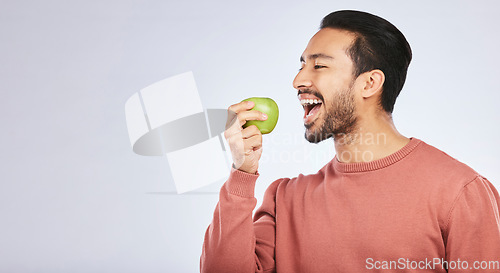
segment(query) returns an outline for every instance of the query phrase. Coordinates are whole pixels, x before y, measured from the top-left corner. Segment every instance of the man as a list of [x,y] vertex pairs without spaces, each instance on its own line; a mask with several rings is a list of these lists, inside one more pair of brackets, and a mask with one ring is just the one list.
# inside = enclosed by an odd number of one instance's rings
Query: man
[[305,138],[311,142],[318,142],[332,137],[335,144],[336,156],[315,174],[275,180],[268,188],[262,204],[252,219],[252,212],[256,204],[254,186],[258,176],[258,163],[262,150],[262,135],[254,125],[243,129],[241,125],[248,120],[266,120],[262,113],[252,110],[253,103],[243,102],[229,107],[228,127],[224,135],[230,146],[234,164],[229,177],[221,189],[213,220],[206,232],[201,261],[201,272],[302,272],[500,272],[500,221],[499,210],[500,198],[497,191],[489,181],[464,164],[420,140],[403,136],[395,128],[391,115],[396,98],[403,87],[411,57],[411,49],[403,34],[392,24],[381,18],[367,13],[354,11],[338,11],[328,15],[323,19],[320,30],[312,37],[301,57],[301,68],[293,83],[304,111]]

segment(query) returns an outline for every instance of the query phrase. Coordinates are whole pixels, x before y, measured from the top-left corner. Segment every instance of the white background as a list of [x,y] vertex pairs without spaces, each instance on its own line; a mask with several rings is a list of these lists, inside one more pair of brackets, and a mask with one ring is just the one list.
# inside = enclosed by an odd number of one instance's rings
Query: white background
[[291,83],[299,67],[299,57],[324,16],[334,10],[353,9],[368,11],[388,19],[406,35],[414,53],[406,84],[396,104],[394,118],[397,127],[404,135],[420,138],[474,168],[500,188],[500,163],[498,142],[500,118],[499,99],[500,51],[498,1],[161,1],[2,1],[0,5],[0,120],[1,124],[0,207],[0,272],[197,272],[204,233],[211,219],[220,183],[190,194],[176,195],[166,157],[143,157],[133,153],[128,139],[124,111],[125,101],[139,90],[161,79],[192,70],[205,108],[223,108],[251,96],[273,97],[280,107],[280,120],[275,132],[264,137],[265,147],[257,188],[259,203],[266,187],[277,178],[315,172],[333,157],[333,143],[329,141],[314,146],[303,141],[302,111]]

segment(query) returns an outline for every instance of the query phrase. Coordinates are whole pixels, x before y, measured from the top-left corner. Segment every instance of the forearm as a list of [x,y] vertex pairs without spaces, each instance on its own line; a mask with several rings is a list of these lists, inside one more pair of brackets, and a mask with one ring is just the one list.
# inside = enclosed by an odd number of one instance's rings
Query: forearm
[[255,249],[256,239],[253,225],[252,214],[256,204],[256,200],[254,196],[254,188],[257,175],[250,175],[238,171],[232,170],[231,175],[221,189],[218,203],[215,210],[212,222],[206,231],[200,263],[200,267],[201,272],[258,272],[257,267]]

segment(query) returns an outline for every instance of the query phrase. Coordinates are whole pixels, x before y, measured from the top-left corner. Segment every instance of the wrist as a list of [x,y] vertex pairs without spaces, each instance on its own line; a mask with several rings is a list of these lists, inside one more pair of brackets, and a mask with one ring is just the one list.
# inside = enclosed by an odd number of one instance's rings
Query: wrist
[[245,168],[236,168],[236,167],[233,162],[232,167],[236,170],[238,170],[249,174],[256,175],[258,170],[256,168],[255,170],[249,169],[248,170]]

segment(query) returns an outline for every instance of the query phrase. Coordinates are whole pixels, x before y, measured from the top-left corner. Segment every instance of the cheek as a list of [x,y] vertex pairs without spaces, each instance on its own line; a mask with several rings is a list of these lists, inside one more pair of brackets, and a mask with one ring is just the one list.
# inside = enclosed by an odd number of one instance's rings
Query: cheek
[[326,98],[321,107],[321,109],[320,113],[323,112],[324,112],[323,114],[325,118],[329,115],[327,114],[330,113],[335,107],[334,103],[332,103],[332,98]]
[[324,93],[326,97],[327,96],[331,93],[337,91],[341,84],[341,81],[333,74],[326,74],[319,77],[318,76],[315,82],[317,86],[323,94]]
[[[333,108],[339,103],[339,99],[343,99],[340,97],[346,95],[346,91],[353,87],[352,84],[352,76],[347,73],[335,73],[326,73],[316,76],[314,82],[318,92],[323,96],[323,108],[327,111]],[[355,100],[358,100],[357,96],[355,96]],[[358,101],[355,102],[358,103]]]
[[363,105],[364,101],[364,98],[361,96],[357,94],[359,93],[354,93],[354,104],[355,104],[354,106],[358,109],[359,109],[358,105],[359,106]]
[[337,94],[341,92],[350,86],[350,82],[349,79],[345,79],[342,75],[339,75],[335,73],[325,73],[324,75],[318,76],[315,82],[316,86],[318,90],[326,99],[329,97],[333,97]]

